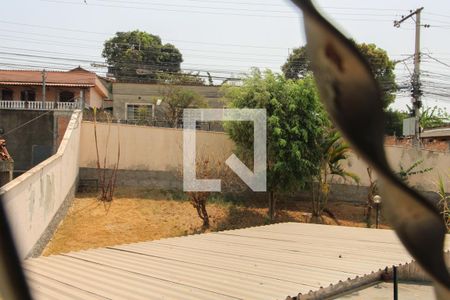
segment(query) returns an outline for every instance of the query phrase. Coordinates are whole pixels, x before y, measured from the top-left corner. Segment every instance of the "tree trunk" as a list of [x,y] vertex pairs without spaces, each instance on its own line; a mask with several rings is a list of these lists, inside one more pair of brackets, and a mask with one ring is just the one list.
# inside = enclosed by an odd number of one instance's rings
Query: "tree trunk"
[[324,208],[323,211],[325,213],[330,217],[332,218],[334,222],[338,225],[341,225],[339,221],[336,216],[335,216],[333,212],[326,208]]
[[202,213],[203,217],[203,228],[206,229],[210,227],[209,216],[206,209],[206,203],[202,203],[201,208]]
[[312,179],[311,192],[312,190],[311,206],[312,210],[312,216],[317,215],[316,212],[316,206],[317,196],[315,192],[315,188],[314,179]]
[[270,191],[269,194],[269,218],[271,222],[274,220],[275,210],[275,205],[276,205],[275,201],[275,196],[273,191]]

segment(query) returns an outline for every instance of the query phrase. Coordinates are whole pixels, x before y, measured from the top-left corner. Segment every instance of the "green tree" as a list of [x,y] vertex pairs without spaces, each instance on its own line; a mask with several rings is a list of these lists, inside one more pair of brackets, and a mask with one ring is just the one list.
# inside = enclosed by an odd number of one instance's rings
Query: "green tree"
[[282,67],[282,71],[286,78],[291,79],[298,79],[306,76],[310,71],[310,61],[307,55],[305,46],[297,48],[294,48],[288,57],[286,62]]
[[[359,50],[368,61],[375,78],[378,82],[383,93],[383,101],[385,110],[395,99],[395,93],[397,90],[397,86],[395,82],[395,73],[394,75],[395,62],[390,59],[386,51],[378,47],[374,44],[368,44],[362,43],[356,45]],[[289,56],[286,62],[282,67],[282,70],[286,77],[290,79],[297,79],[306,76],[309,72],[311,70],[310,61],[307,56],[305,45],[294,50]]]
[[380,86],[382,93],[383,97],[383,106],[386,110],[388,106],[394,102],[395,98],[395,93],[397,90],[397,86],[395,82],[395,76],[394,72],[395,66],[395,62],[389,58],[388,53],[383,49],[379,48],[374,44],[372,43],[368,44],[362,43],[357,45],[359,50],[368,61],[375,78],[378,82]]
[[421,127],[425,129],[429,128],[433,128],[442,126],[450,122],[450,116],[446,111],[445,109],[440,108],[436,106],[432,107],[429,107],[421,109],[419,122]]
[[175,73],[180,72],[180,65],[183,60],[180,52],[173,44],[163,44],[159,36],[153,35],[146,32],[136,30],[127,32],[117,32],[115,36],[105,41],[102,55],[106,60],[109,66],[109,72],[113,73],[118,79],[125,80],[137,80],[150,81],[158,79],[158,73],[165,72]]
[[394,136],[394,135],[398,137],[403,135],[403,120],[408,117],[408,113],[396,110],[390,109],[390,108],[385,111],[386,121],[385,132],[387,135]]
[[[257,69],[253,69],[251,75],[245,79],[242,86],[225,86],[224,91],[225,98],[230,101],[232,108],[265,108],[267,112],[267,187],[269,194],[269,216],[272,220],[274,216],[277,193],[289,191],[293,188],[304,188],[311,177],[317,174],[320,157],[318,141],[323,132],[323,128],[328,126],[329,122],[320,103],[313,79],[309,76],[299,80],[288,80],[283,76],[267,71],[263,74]],[[251,166],[253,159],[253,125],[249,122],[230,122],[225,126],[228,133],[237,146],[236,152]]]
[[207,104],[203,96],[192,90],[188,89],[181,88],[173,85],[167,85],[162,92],[163,93],[162,102],[163,110],[166,120],[170,123],[172,127],[178,127],[179,122],[180,123],[183,116],[183,109],[188,108],[193,108],[206,107]]

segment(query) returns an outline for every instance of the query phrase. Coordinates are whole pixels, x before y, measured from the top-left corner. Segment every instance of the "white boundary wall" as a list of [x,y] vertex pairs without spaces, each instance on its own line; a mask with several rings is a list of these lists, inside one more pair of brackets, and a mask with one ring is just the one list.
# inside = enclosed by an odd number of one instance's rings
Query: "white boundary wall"
[[80,110],[76,110],[72,115],[71,119],[57,153],[7,184],[0,188],[0,195],[3,195],[3,204],[8,215],[9,222],[12,228],[19,254],[22,259],[28,256],[44,233],[61,206],[67,198],[73,196],[73,194],[78,175],[79,167],[79,158],[81,122],[82,114]]

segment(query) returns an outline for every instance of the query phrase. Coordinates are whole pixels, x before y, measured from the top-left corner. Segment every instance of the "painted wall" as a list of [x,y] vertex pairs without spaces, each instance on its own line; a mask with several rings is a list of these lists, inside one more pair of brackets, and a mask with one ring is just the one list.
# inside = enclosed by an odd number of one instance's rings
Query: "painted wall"
[[0,128],[8,135],[5,137],[7,144],[7,148],[11,156],[15,162],[14,166],[16,174],[20,174],[34,166],[33,162],[40,161],[37,157],[33,157],[33,150],[41,149],[45,148],[44,155],[38,157],[44,159],[54,154],[54,131],[55,117],[53,111],[43,115],[43,111],[13,110],[0,110]]
[[[73,92],[75,99],[80,99],[81,95],[80,94],[81,90],[85,90],[85,97],[86,103],[93,107],[101,108],[103,104],[103,99],[107,98],[103,96],[94,88],[60,87],[49,86],[46,89],[46,99],[51,102],[55,101],[59,101],[59,96],[61,92],[66,91]],[[0,86],[0,90],[4,89],[13,90],[13,100],[17,101],[21,100],[21,91],[26,90],[33,90],[36,95],[36,101],[42,101],[42,86]],[[108,91],[104,88],[103,88],[106,92]]]
[[[119,169],[124,170],[150,171],[147,175],[142,175],[138,178],[140,182],[143,176],[161,176],[161,172],[178,170],[182,162],[182,130],[178,129],[112,124],[110,131],[110,142],[108,148],[108,166],[111,167],[117,155],[117,134],[120,135],[121,154]],[[438,174],[445,176],[450,175],[450,152],[443,152],[422,150],[418,151],[414,149],[394,146],[386,146],[387,157],[394,170],[399,170],[400,163],[406,168],[412,165],[415,161],[423,159],[424,163],[419,167],[422,169],[432,167],[432,172],[411,176],[409,182],[420,189],[427,191],[435,191]],[[225,133],[197,131],[197,150],[212,154],[216,159],[223,158],[222,162],[233,152],[234,144]],[[96,156],[93,126],[93,122],[83,122],[81,136],[82,151],[80,153],[80,168],[96,168]],[[369,179],[367,173],[367,164],[354,153],[343,165],[348,170],[360,176],[362,186],[369,186]],[[97,124],[100,158],[104,157],[108,124]],[[344,182],[336,177],[333,182],[343,184],[343,183],[352,184],[351,182]],[[450,178],[446,178],[447,189],[450,190]]]
[[[417,170],[432,168],[431,171],[421,174],[410,176],[408,180],[409,184],[420,190],[427,191],[437,191],[436,185],[439,174],[445,181],[447,190],[450,190],[450,153],[445,151],[416,150],[416,149],[410,147],[392,146],[385,146],[386,154],[392,169],[397,172],[400,171],[400,164],[405,169],[409,168],[414,163],[419,160],[423,160],[423,163],[417,167]],[[343,163],[345,169],[358,175],[361,181],[360,185],[365,186],[369,186],[369,178],[367,172],[367,164],[360,158],[356,154],[352,154],[350,158]],[[334,182],[340,183],[344,183],[341,179],[337,178]],[[350,181],[346,183],[351,183]]]
[[81,111],[75,111],[72,116],[66,132],[57,153],[22,175],[0,188],[0,193],[3,197],[3,204],[7,212],[10,224],[17,242],[19,254],[22,259],[31,254],[36,245],[48,229],[49,225],[53,221],[61,206],[68,198],[72,198],[78,175],[78,170],[79,156]]
[[[161,128],[120,124],[113,124],[97,123],[97,131],[100,159],[103,166],[103,160],[106,148],[108,153],[107,158],[107,166],[112,167],[116,161],[117,155],[118,139],[120,143],[121,152],[119,164],[119,169],[130,170],[173,171],[179,168],[182,163],[182,151],[183,139],[182,130],[171,128]],[[210,155],[217,159],[221,158],[226,159],[231,155],[234,144],[224,133],[214,132],[197,131],[196,139],[197,143],[198,155]],[[95,168],[97,163],[94,133],[94,123],[83,121],[81,129],[81,140],[82,150],[80,153],[80,168]],[[108,131],[109,129],[109,143],[107,148],[106,146],[107,142]]]
[[87,103],[88,105],[89,103],[90,107],[102,108],[103,104],[103,101],[104,97],[99,94],[94,88],[90,88],[85,94]]
[[[26,90],[33,90],[36,95],[36,101],[42,101],[42,86],[1,86],[0,89],[7,89],[13,91],[13,100],[17,101],[21,100],[21,91]],[[59,96],[60,92],[65,91],[69,91],[74,93],[75,98],[80,98],[80,88],[68,87],[58,87],[48,86],[46,89],[46,99],[51,102],[55,101],[59,101]]]
[[[142,103],[153,103],[164,94],[164,90],[167,89],[167,86],[155,84],[115,83],[114,83],[112,85],[113,105],[114,117],[120,119],[126,119],[126,104],[131,103],[135,104]],[[177,86],[183,89],[193,90],[203,96],[209,107],[214,108],[221,108],[224,106],[221,99],[220,90],[219,92],[220,87],[214,86]]]

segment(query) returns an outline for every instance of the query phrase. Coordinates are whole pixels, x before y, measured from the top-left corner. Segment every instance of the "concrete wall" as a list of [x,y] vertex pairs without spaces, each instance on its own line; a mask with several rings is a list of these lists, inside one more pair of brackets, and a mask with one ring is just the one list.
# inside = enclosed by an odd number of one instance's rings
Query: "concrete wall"
[[57,150],[64,135],[66,128],[71,117],[71,112],[67,111],[48,112],[40,111],[14,110],[0,110],[0,128],[6,133],[11,132],[5,136],[8,150],[15,162],[14,167],[14,175],[18,176],[54,154]]
[[0,110],[0,127],[5,133],[12,132],[5,136],[8,151],[15,162],[15,169],[20,174],[29,169],[33,166],[33,155],[33,150],[37,147],[48,148],[50,152],[43,159],[47,158],[53,153],[54,145],[54,116],[53,112],[43,115],[44,112],[40,111],[10,110]]
[[[420,190],[427,191],[437,191],[436,185],[439,174],[443,178],[446,184],[447,190],[450,190],[450,153],[445,151],[416,150],[416,149],[410,147],[390,146],[385,147],[387,157],[392,169],[397,172],[400,170],[400,165],[402,165],[404,169],[408,168],[414,163],[419,160],[423,160],[423,163],[417,167],[417,170],[432,168],[430,172],[410,176],[408,180],[409,184]],[[367,164],[360,158],[356,154],[352,154],[350,158],[343,163],[345,169],[356,174],[360,177],[361,181],[360,185],[365,186],[369,186],[369,178],[367,172]],[[334,182],[339,183],[345,183],[341,179],[335,178]],[[346,183],[353,184],[352,182],[348,182]],[[376,178],[376,173],[374,177]]]
[[38,255],[46,245],[58,223],[65,214],[66,210],[74,196],[78,174],[81,112],[76,110],[73,114],[66,132],[57,153],[22,175],[0,188],[0,193],[3,197],[3,203],[18,246],[19,254],[22,259],[28,256]]
[[[182,163],[182,151],[183,139],[182,130],[171,128],[161,128],[120,124],[113,124],[97,123],[97,132],[100,158],[103,166],[103,159],[107,148],[108,153],[107,158],[107,167],[113,167],[117,157],[117,152],[118,140],[120,140],[121,155],[120,156],[119,169],[126,170],[167,171],[173,171],[179,169]],[[198,155],[207,155],[211,154],[215,159],[226,159],[231,154],[235,144],[229,139],[225,133],[213,132],[197,131],[196,139],[197,143]],[[81,140],[82,150],[80,153],[80,167],[85,168],[96,168],[96,154],[94,134],[94,123],[83,121],[81,129]],[[108,128],[110,129],[108,147],[106,147]]]
[[[126,103],[134,104],[143,103],[154,103],[156,99],[161,97],[164,93],[164,90],[167,89],[167,86],[156,84],[146,84],[124,83],[112,83],[113,106],[114,116],[119,119],[126,119]],[[203,96],[208,103],[209,107],[216,108],[221,108],[223,105],[219,91],[220,87],[212,86],[177,86],[184,89],[192,90]]]
[[[145,186],[157,188],[181,188],[180,178],[176,176],[176,172],[180,172],[182,160],[182,130],[176,129],[112,124],[110,131],[110,142],[108,148],[108,167],[112,167],[114,160],[117,155],[117,129],[119,129],[121,152],[117,184],[127,186]],[[419,159],[424,159],[424,163],[418,169],[433,167],[432,172],[411,176],[409,182],[420,190],[429,191],[436,191],[436,181],[440,173],[446,180],[447,189],[450,190],[449,177],[444,177],[450,175],[450,156],[448,152],[441,152],[421,150],[417,151],[413,149],[393,146],[386,146],[386,151],[390,162],[394,170],[399,170],[400,163],[406,168]],[[363,202],[367,200],[367,187],[369,183],[367,172],[367,164],[353,153],[348,160],[343,162],[343,166],[348,170],[360,176],[361,182],[359,186],[349,181],[345,182],[339,178],[334,178],[330,198],[334,200]],[[80,179],[97,179],[96,162],[96,157],[93,128],[93,122],[82,122],[81,142],[83,146],[80,156]],[[197,131],[197,148],[209,153],[213,153],[214,158],[224,161],[233,152],[234,144],[225,133]],[[100,149],[100,158],[104,157],[108,124],[97,124]],[[310,197],[310,192],[302,192],[299,196],[306,199]]]

